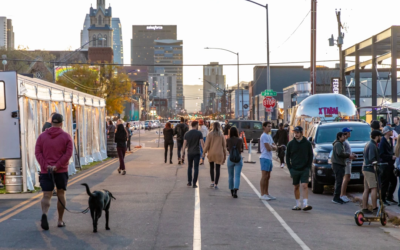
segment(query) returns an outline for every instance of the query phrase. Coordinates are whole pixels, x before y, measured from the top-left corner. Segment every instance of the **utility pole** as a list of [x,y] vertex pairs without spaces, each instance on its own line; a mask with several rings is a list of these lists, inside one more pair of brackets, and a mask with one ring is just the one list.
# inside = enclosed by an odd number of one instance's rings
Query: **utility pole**
[[311,94],[316,94],[316,29],[317,21],[316,23],[317,7],[317,0],[311,0],[311,43],[310,64],[310,74],[311,90]]
[[338,11],[336,11],[336,15],[338,24],[338,40],[337,45],[339,49],[340,70],[340,93],[345,95],[346,93],[346,79],[344,79],[343,80],[342,73],[344,70],[344,65],[343,60],[342,49],[343,39],[344,35],[341,30],[343,27],[341,21],[341,14],[340,10]]

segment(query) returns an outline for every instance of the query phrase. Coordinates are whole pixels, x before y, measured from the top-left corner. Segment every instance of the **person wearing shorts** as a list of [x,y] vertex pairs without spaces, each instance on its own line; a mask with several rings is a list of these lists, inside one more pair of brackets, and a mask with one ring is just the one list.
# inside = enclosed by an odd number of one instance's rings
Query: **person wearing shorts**
[[[57,202],[58,218],[58,227],[65,227],[65,224],[63,220],[64,208],[66,205],[65,193],[67,189],[68,177],[68,169],[69,161],[72,156],[73,150],[73,144],[71,136],[62,130],[63,120],[63,115],[55,113],[52,117],[52,127],[48,129],[38,137],[35,148],[35,155],[41,169],[39,179],[43,194],[42,201],[41,199],[42,213],[41,226],[43,230],[49,230],[49,226],[47,216],[48,211],[50,207],[50,203],[54,186],[57,188],[57,195],[59,202]],[[60,204],[61,201],[63,205]]]
[[[346,203],[350,201],[346,194],[348,184],[351,178],[352,160],[349,158],[347,158],[346,161],[345,172],[342,184],[340,198],[341,199]],[[347,153],[350,155],[352,155],[351,147],[348,141],[348,139],[349,137],[350,139],[352,130],[348,128],[343,128],[342,131],[343,132],[346,139],[343,143],[346,154]]]
[[369,192],[371,192],[371,197],[373,209],[374,212],[378,210],[377,203],[377,183],[375,175],[375,170],[371,164],[376,161],[379,162],[379,153],[377,145],[380,141],[383,134],[379,130],[375,130],[371,132],[371,141],[367,143],[364,149],[364,160],[363,165],[364,185],[363,199],[362,204],[363,208],[362,210],[364,214],[373,214],[368,208],[368,202]]
[[[313,151],[311,143],[303,136],[303,127],[298,126],[293,129],[294,135],[293,140],[289,142],[287,146],[286,157],[286,163],[293,181],[295,200],[296,198],[296,205],[291,209],[297,211],[301,210],[308,211],[312,209],[312,206],[308,205],[308,192],[309,174],[313,158]],[[300,199],[300,185],[302,186],[303,192],[303,204],[301,204]]]
[[269,195],[269,184],[270,174],[272,170],[273,166],[272,161],[272,151],[275,151],[277,148],[273,142],[272,138],[269,134],[272,128],[272,123],[268,121],[263,123],[263,130],[264,132],[259,139],[261,152],[260,161],[262,176],[260,182],[260,189],[261,193],[260,200],[274,200],[277,198]]

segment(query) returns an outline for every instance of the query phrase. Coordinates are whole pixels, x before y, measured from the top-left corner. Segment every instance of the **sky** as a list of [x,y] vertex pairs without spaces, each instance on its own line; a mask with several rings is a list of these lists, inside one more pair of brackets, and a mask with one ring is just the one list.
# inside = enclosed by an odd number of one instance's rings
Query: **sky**
[[[243,0],[106,0],[106,6],[112,5],[114,18],[119,16],[122,26],[124,49],[124,64],[130,64],[130,43],[132,36],[132,25],[178,25],[178,39],[183,41],[184,64],[207,64],[211,62],[218,62],[222,64],[236,64],[236,54],[223,51],[203,49],[207,47],[223,48],[240,53],[240,64],[255,64],[266,63],[266,9]],[[83,26],[85,16],[89,11],[91,4],[96,8],[96,0],[0,0],[0,15],[12,19],[15,35],[15,45],[27,46],[31,49],[63,50],[80,48],[80,32]],[[319,0],[317,7],[317,60],[339,60],[338,47],[329,47],[328,40],[332,33],[337,38],[337,25],[335,9],[342,10],[342,22],[346,28],[343,48],[347,48],[394,25],[400,25],[398,11],[400,7],[400,0]],[[311,0],[253,0],[263,5],[268,4],[269,8],[270,50],[270,64],[282,62],[310,62],[310,18]],[[184,67],[184,85],[202,84],[202,66]],[[228,86],[237,85],[237,73],[236,66],[223,66]],[[253,81],[253,65],[240,67],[240,81]],[[334,67],[334,63],[320,62],[317,64]],[[308,68],[310,63],[296,64],[290,63],[289,65],[303,65]]]

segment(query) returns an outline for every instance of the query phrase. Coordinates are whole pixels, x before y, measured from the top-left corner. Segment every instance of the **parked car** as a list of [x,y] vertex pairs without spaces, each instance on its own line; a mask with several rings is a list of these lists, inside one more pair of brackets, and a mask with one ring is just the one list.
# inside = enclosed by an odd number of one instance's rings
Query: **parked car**
[[246,141],[249,142],[251,141],[249,140],[253,140],[254,143],[258,142],[258,141],[261,136],[263,132],[262,126],[262,122],[253,120],[229,120],[229,125],[238,129],[239,133],[243,132],[245,133]]
[[152,128],[152,123],[149,121],[145,121],[144,128],[146,130],[151,130]]
[[311,169],[310,170],[311,187],[313,193],[321,194],[324,190],[324,185],[334,185],[335,179],[333,171],[331,167],[330,157],[332,153],[333,143],[336,138],[336,134],[341,131],[345,126],[353,130],[351,136],[348,140],[350,144],[352,152],[356,154],[357,158],[352,161],[352,170],[350,184],[363,184],[364,177],[362,173],[363,157],[363,153],[366,143],[370,141],[370,126],[364,122],[335,122],[325,123],[319,122],[312,127],[308,132],[307,137],[312,144],[314,152],[314,157]]
[[170,120],[167,122],[170,122],[172,126],[172,128],[181,122],[179,121],[181,120]]

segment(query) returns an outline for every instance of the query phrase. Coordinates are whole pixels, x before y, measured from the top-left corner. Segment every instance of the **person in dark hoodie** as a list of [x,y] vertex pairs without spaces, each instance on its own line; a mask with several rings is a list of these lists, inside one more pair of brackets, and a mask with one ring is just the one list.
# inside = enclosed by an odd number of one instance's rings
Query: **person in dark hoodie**
[[288,131],[284,129],[284,125],[285,124],[281,123],[279,124],[279,128],[276,133],[273,139],[274,139],[275,144],[278,146],[278,156],[280,160],[281,166],[281,168],[283,168],[285,164],[284,157],[285,159],[285,154],[286,146],[288,143]]
[[333,147],[331,159],[332,163],[332,169],[335,175],[335,181],[334,196],[332,202],[336,204],[343,204],[345,203],[340,197],[343,180],[345,172],[346,163],[346,159],[351,159],[351,160],[355,159],[355,155],[354,154],[350,155],[349,153],[346,153],[343,142],[346,140],[346,135],[342,132],[338,132],[340,133],[337,133],[336,139],[333,143]]
[[[43,197],[41,201],[42,213],[41,226],[43,230],[49,230],[49,226],[47,218],[47,214],[50,207],[50,203],[54,186],[56,186],[58,199],[66,205],[65,193],[67,189],[69,160],[71,159],[73,151],[73,142],[71,136],[62,130],[63,120],[63,115],[55,113],[52,117],[52,127],[48,129],[38,137],[35,147],[35,156],[41,168],[40,173],[39,180],[43,193]],[[65,224],[63,220],[64,208],[58,201],[57,205],[58,215],[58,227],[65,227]]]
[[118,118],[117,125],[117,130],[115,134],[115,141],[117,144],[117,150],[119,158],[120,164],[119,168],[118,169],[118,173],[121,173],[122,170],[122,175],[125,175],[126,173],[124,159],[127,148],[126,141],[127,143],[128,138],[128,134],[123,125],[121,120],[119,119]]
[[[303,136],[303,127],[298,126],[293,129],[294,135],[293,140],[289,142],[287,146],[286,157],[287,166],[290,172],[290,174],[293,180],[295,198],[296,200],[296,204],[291,210],[299,210],[303,209],[305,211],[311,210],[312,206],[308,205],[308,190],[309,174],[312,163],[313,157],[313,151],[311,143]],[[303,208],[301,208],[300,195],[300,182],[303,190]]]
[[383,203],[387,206],[390,206],[390,203],[397,204],[393,197],[393,193],[395,192],[397,184],[397,179],[394,173],[394,165],[396,157],[395,157],[391,138],[394,129],[389,126],[385,126],[382,132],[383,136],[379,145],[379,155],[382,163],[387,163],[387,165],[380,167],[380,178],[382,182],[381,191],[381,195]]

